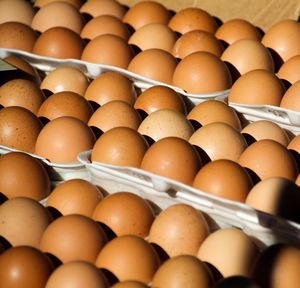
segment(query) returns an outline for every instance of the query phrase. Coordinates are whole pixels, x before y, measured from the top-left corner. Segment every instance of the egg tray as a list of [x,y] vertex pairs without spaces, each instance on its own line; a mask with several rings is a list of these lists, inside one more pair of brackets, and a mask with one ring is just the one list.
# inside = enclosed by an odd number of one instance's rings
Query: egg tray
[[147,172],[137,168],[117,166],[94,162],[90,162],[91,150],[82,152],[78,156],[78,160],[85,165],[90,175],[90,182],[96,185],[99,185],[109,193],[114,193],[120,191],[128,191],[139,195],[151,201],[159,207],[164,209],[173,204],[178,203],[185,203],[192,206],[201,211],[205,214],[212,230],[233,226],[241,229],[249,235],[254,237],[263,245],[271,245],[277,243],[288,243],[300,245],[300,225],[291,221],[266,213],[256,210],[245,204],[221,198],[199,190],[174,180]]

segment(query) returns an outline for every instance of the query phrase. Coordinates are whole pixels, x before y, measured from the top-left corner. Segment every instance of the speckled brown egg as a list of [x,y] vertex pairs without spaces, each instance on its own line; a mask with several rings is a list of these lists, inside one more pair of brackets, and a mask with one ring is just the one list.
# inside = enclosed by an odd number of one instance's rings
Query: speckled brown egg
[[297,56],[294,56],[289,59],[281,65],[278,71],[277,76],[281,79],[287,80],[289,83],[293,84],[297,81],[300,80],[300,55],[295,55]]

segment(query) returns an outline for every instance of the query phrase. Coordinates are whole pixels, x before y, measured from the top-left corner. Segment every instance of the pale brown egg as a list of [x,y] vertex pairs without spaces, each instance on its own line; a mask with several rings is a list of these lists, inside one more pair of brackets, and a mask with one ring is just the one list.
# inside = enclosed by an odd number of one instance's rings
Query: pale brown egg
[[0,109],[0,145],[6,146],[31,153],[33,153],[35,149],[35,144],[38,136],[43,126],[41,122],[35,114],[25,108],[17,106],[12,106]]
[[145,1],[138,2],[131,6],[124,16],[123,18],[123,22],[130,25],[134,30],[136,30],[147,24],[153,23],[168,24],[168,23],[172,16],[171,12],[166,8],[163,4],[156,1],[149,1],[147,0]]
[[277,176],[286,178],[294,182],[298,175],[299,171],[298,172],[297,164],[292,154],[286,147],[279,143],[273,140],[269,139],[262,139],[255,142],[248,146],[240,156],[238,160],[239,164],[251,170],[262,180],[269,177],[273,177]]
[[177,137],[165,137],[152,144],[145,154],[141,163],[141,169],[148,171],[152,173],[172,179],[183,183],[189,185],[191,185],[195,176],[201,167],[202,165],[202,161],[196,150],[187,140]]
[[45,230],[40,241],[40,249],[45,253],[49,253],[55,256],[63,263],[80,260],[87,261],[91,263],[94,263],[98,254],[107,242],[107,237],[103,229],[93,220],[87,216],[76,214],[70,214],[72,215],[67,215],[56,218]]
[[272,72],[266,70],[258,69],[247,72],[240,77],[239,77],[233,85],[228,95],[228,101],[233,103],[250,104],[261,104],[279,106],[282,98],[285,92],[285,88],[281,80]]
[[[21,50],[29,52],[32,52],[36,41],[38,36],[34,30],[25,24],[16,22],[6,22],[0,24],[0,47],[4,48],[8,48]],[[24,2],[19,0],[15,0],[11,2]],[[0,5],[4,0],[0,1]]]
[[87,100],[95,102],[102,105],[110,101],[117,100],[121,100],[133,105],[136,99],[137,95],[134,85],[134,83],[125,76],[119,73],[110,71],[99,75],[99,76],[90,83],[84,95]]
[[39,87],[38,84],[32,81],[24,79],[13,79],[3,84],[0,88],[0,105],[6,107],[15,106],[19,106],[27,109],[36,115],[40,107],[46,98],[45,96]]
[[182,34],[184,34],[193,30],[202,30],[214,34],[218,27],[216,22],[214,18],[206,11],[198,7],[189,7],[181,10],[176,13],[169,21],[168,26],[173,30]]
[[281,79],[287,80],[289,83],[293,84],[297,81],[300,80],[300,55],[297,55],[290,58],[285,62],[281,65],[278,71],[277,76]]
[[[300,112],[299,94],[300,90],[300,80],[298,80],[287,89],[282,98],[280,103],[280,107],[291,110],[295,111]],[[1,93],[1,89],[0,91]]]
[[110,65],[126,69],[131,60],[134,56],[133,50],[127,42],[127,41],[120,37],[116,35],[108,34],[104,34],[99,36],[98,36],[91,40],[85,47],[83,51],[81,56],[81,60],[93,63],[101,64]]
[[95,162],[99,162],[109,164],[123,166],[140,167],[141,162],[143,157],[149,146],[149,145],[143,136],[135,130],[127,127],[115,127],[103,133],[98,139],[93,147],[91,155],[91,160]]
[[178,137],[183,139],[188,140],[194,132],[194,129],[192,125],[182,113],[169,109],[160,109],[149,114],[141,123],[138,129],[138,132],[151,138],[155,141],[167,137]]
[[192,120],[196,121],[203,126],[215,122],[221,122],[226,123],[237,129],[239,132],[241,129],[241,122],[238,115],[238,112],[229,106],[224,102],[213,99],[209,99],[211,100],[204,101],[198,104],[188,113],[187,118],[188,120]]
[[104,198],[103,194],[99,188],[88,181],[83,179],[69,179],[57,185],[51,192],[51,193],[47,199],[46,204],[47,207],[53,207],[59,211],[62,215],[79,214],[91,217],[95,208],[99,202]]
[[88,125],[99,128],[101,131],[105,132],[115,127],[128,127],[137,130],[142,120],[140,115],[131,105],[126,102],[118,100],[114,100],[107,103],[97,109],[92,115],[88,122]]
[[47,123],[40,132],[37,138],[35,148],[35,153],[40,156],[45,158],[52,162],[62,162],[60,163],[78,162],[77,156],[80,152],[88,150],[92,148],[96,139],[92,131],[87,124],[76,118],[69,116],[62,116]]
[[108,226],[117,236],[126,235],[130,234],[139,236],[143,238],[147,237],[151,226],[153,221],[155,217],[154,212],[152,208],[148,202],[140,196],[129,192],[117,192],[107,196],[102,200],[98,203],[93,212],[92,218],[96,221],[104,224]]
[[193,133],[189,140],[190,143],[201,148],[207,155],[211,160],[226,159],[234,161],[238,160],[240,156],[246,148],[248,146],[246,141],[242,134],[237,130],[228,124],[220,122],[214,122],[205,125],[200,128]]
[[172,54],[177,58],[183,59],[185,57],[195,52],[202,51],[210,52],[218,57],[222,55],[224,48],[221,42],[211,33],[201,30],[193,30],[180,36],[176,42],[173,46],[172,50]]
[[203,242],[198,252],[197,256],[199,259],[212,265],[225,277],[236,275],[251,276],[251,272],[255,262],[259,254],[259,249],[251,238],[245,233],[243,231],[233,227],[220,229],[210,234]]
[[134,56],[127,67],[128,71],[132,72],[144,77],[161,82],[169,84],[172,84],[172,79],[174,71],[177,65],[177,61],[175,57],[171,53],[161,49],[153,48],[142,51],[135,56]]
[[32,52],[41,56],[63,59],[69,58],[72,59],[80,59],[82,52],[84,48],[84,44],[82,40],[79,35],[75,32],[67,28],[63,27],[54,27],[45,31],[39,36],[34,45]]
[[66,2],[60,1],[55,1],[44,5],[36,12],[32,20],[31,27],[36,31],[41,33],[51,28],[56,27],[64,27],[69,29],[80,35],[84,22],[82,15],[79,12],[77,8],[70,4]]
[[106,269],[115,275],[119,281],[132,280],[139,281],[146,284],[150,282],[153,276],[160,264],[159,258],[155,250],[147,241],[140,237],[135,235],[123,235],[113,239],[105,245],[98,255],[95,263],[97,267]]
[[41,204],[37,201],[26,197],[18,197],[5,201],[0,207],[0,232],[1,236],[5,238],[12,246],[16,246],[25,245],[38,248],[42,236],[45,230],[52,221],[50,214],[46,208]]
[[220,91],[225,90],[230,88],[232,84],[232,79],[229,70],[225,64],[220,58],[213,54],[208,52],[203,51],[199,51],[191,54],[182,59],[178,64],[174,72],[172,81],[173,85],[183,89],[188,93],[208,93]]
[[51,190],[50,179],[47,171],[45,167],[41,161],[33,157],[28,154],[21,152],[10,152],[5,154],[0,157],[0,191],[9,199],[22,196],[30,198],[39,201],[46,198],[49,194]]
[[287,146],[287,147],[289,150],[293,150],[299,153],[300,155],[300,135],[296,135],[289,143]]
[[133,280],[126,280],[128,281],[124,280],[126,281],[122,281],[115,283],[117,284],[112,285],[111,288],[147,288],[150,287],[146,284],[139,281]]
[[[34,0],[33,6],[36,7],[40,8],[49,3],[57,1],[59,0],[40,0],[36,0],[35,2]],[[72,5],[76,8],[79,9],[82,4],[82,0],[60,0],[59,1],[65,2],[68,3]]]
[[180,203],[174,204],[162,211],[155,219],[151,227],[148,239],[149,243],[154,243],[158,245],[171,257],[182,255],[196,255],[199,248],[205,239],[209,234],[209,226],[203,214],[190,205]]

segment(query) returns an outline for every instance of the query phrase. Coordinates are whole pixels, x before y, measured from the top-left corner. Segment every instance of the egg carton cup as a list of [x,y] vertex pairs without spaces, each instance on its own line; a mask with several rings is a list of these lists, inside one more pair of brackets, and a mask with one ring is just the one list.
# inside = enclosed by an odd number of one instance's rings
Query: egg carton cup
[[254,237],[263,246],[278,243],[292,243],[296,245],[300,245],[300,225],[276,216],[256,210],[245,204],[221,198],[199,190],[174,180],[147,172],[137,168],[118,166],[94,162],[90,161],[91,150],[79,153],[78,160],[85,165],[90,174],[90,180],[93,184],[98,185],[109,193],[115,193],[121,191],[126,191],[134,193],[152,202],[162,209],[164,209],[176,203],[184,203],[192,206],[204,213],[207,217],[208,222],[212,231],[220,228],[231,227],[233,226],[241,229],[249,235]]

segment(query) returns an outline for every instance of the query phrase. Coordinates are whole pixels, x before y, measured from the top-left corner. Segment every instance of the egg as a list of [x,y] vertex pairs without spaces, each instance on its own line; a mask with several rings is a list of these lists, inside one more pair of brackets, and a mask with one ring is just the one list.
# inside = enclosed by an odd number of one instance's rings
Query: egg
[[299,67],[300,61],[300,55],[295,55],[283,63],[280,67],[278,71],[277,76],[281,79],[287,80],[289,83],[293,84],[297,81],[300,80],[300,71]]
[[[49,3],[57,1],[58,0],[36,0],[35,2],[34,0],[33,6],[36,7],[40,8]],[[72,5],[76,8],[79,9],[82,4],[82,1],[80,0],[60,0],[60,1],[68,3]]]
[[230,88],[232,84],[232,80],[231,75],[227,67],[223,61],[218,57],[211,53],[203,51],[199,51],[191,54],[182,59],[177,65],[173,75],[172,84],[184,90],[188,93],[208,93],[220,91],[225,90]]
[[130,234],[139,236],[143,238],[148,236],[149,231],[153,221],[155,217],[154,212],[152,208],[148,202],[140,196],[129,192],[117,192],[107,196],[102,200],[98,203],[93,212],[92,218],[96,221],[104,224],[107,226],[118,236]]
[[55,27],[48,29],[41,34],[36,41],[33,48],[32,52],[37,55],[55,58],[62,59],[70,58],[71,59],[80,59],[82,52],[84,48],[84,44],[82,40],[78,34],[71,30],[67,28],[63,27]]
[[135,130],[131,128],[125,127],[115,127],[103,133],[98,139],[93,147],[91,154],[91,161],[105,163],[107,164],[123,166],[140,167],[141,162],[145,153],[149,146],[148,142],[145,139],[142,135]]
[[162,211],[155,219],[151,227],[148,239],[149,243],[154,243],[159,246],[171,257],[182,255],[196,255],[199,248],[209,234],[209,226],[203,214],[190,205],[181,203],[177,203],[170,206]]
[[115,288],[148,288],[149,286],[139,281],[133,280],[128,280],[126,281],[127,280],[119,282],[118,282],[110,287]]
[[173,74],[177,65],[177,61],[175,57],[171,53],[166,51],[162,49],[155,48],[151,48],[143,51],[139,53],[135,56],[133,58],[130,62],[127,67],[128,71],[150,79],[154,80],[168,84],[172,84],[172,80]]
[[64,163],[77,162],[77,155],[81,152],[92,148],[96,139],[91,129],[82,121],[76,118],[69,116],[62,116],[47,123],[40,132],[37,138],[35,148],[35,153],[40,156],[45,158],[52,162],[59,162]]
[[94,263],[99,252],[107,242],[107,237],[103,229],[93,220],[87,216],[76,214],[72,214],[59,217],[49,224],[44,232],[40,241],[40,249],[45,253],[49,253],[55,256],[63,263],[80,260],[87,261],[91,263]]
[[176,57],[182,59],[187,56],[195,52],[202,51],[210,52],[218,57],[222,55],[224,48],[220,41],[212,34],[208,32],[201,30],[193,30],[180,36],[175,43],[172,48],[172,54]]
[[298,80],[287,89],[282,98],[280,103],[280,107],[291,110],[299,112],[300,110],[300,106],[298,102],[298,97],[300,89],[300,80]]
[[289,150],[293,150],[297,152],[298,153],[300,153],[300,136],[296,135],[298,136],[296,136],[288,143],[287,147]]
[[95,208],[100,201],[104,198],[103,194],[99,188],[88,181],[87,180],[74,178],[74,179],[65,180],[56,186],[51,192],[51,193],[47,199],[46,204],[47,207],[52,207],[58,210],[62,215],[79,214],[91,217]]
[[126,40],[116,35],[110,34],[105,34],[97,36],[93,39],[87,44],[82,52],[81,60],[88,62],[115,66],[121,68],[126,69],[131,60],[134,56],[133,49],[129,45]]
[[119,281],[132,280],[139,281],[146,284],[150,282],[155,272],[158,268],[160,264],[159,258],[155,250],[147,241],[140,237],[135,235],[123,235],[113,239],[105,245],[98,255],[95,263],[97,267],[108,270],[116,276]]

